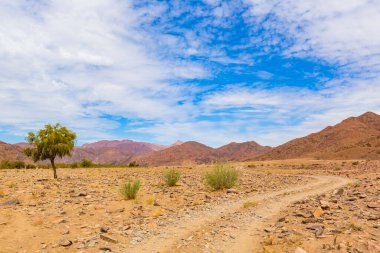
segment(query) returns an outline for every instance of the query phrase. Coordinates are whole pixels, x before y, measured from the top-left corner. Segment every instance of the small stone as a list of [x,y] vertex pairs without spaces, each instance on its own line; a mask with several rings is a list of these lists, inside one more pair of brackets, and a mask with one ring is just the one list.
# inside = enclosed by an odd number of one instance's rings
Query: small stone
[[339,196],[343,195],[344,191],[344,189],[342,188],[339,189],[334,191],[333,194],[337,196]]
[[238,191],[236,189],[230,188],[232,189],[228,189],[227,192],[229,194],[238,194]]
[[14,199],[10,199],[0,204],[0,206],[15,205],[21,204],[20,203],[20,201],[16,198],[12,198]]
[[370,202],[372,203],[368,203],[367,206],[369,208],[380,208],[380,203],[374,202]]
[[156,206],[160,206],[160,204],[156,201],[158,200],[154,200],[154,201],[153,205]]
[[110,228],[104,226],[100,227],[100,232],[105,233],[106,233],[110,230],[108,229]]
[[104,251],[112,252],[111,248],[107,247],[103,246],[105,247],[100,247],[99,250]]
[[297,247],[294,253],[309,253],[303,249],[299,247]]
[[71,232],[67,229],[65,229],[62,233],[62,235],[66,235],[70,233]]
[[329,204],[330,203],[324,200],[320,200],[320,204],[322,209],[325,210],[330,208]]
[[100,238],[108,242],[115,243],[119,242],[115,239],[109,236],[103,235],[105,234],[100,234]]
[[322,208],[320,207],[319,207],[313,212],[313,216],[316,218],[318,218],[324,213]]
[[72,241],[71,241],[67,239],[61,239],[58,244],[63,247],[67,247],[71,245],[72,245]]

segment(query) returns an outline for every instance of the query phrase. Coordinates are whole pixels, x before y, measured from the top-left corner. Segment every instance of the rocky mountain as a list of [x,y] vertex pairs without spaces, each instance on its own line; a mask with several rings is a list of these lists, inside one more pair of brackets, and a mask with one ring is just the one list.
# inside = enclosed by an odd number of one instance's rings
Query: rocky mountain
[[215,152],[220,159],[226,161],[242,161],[251,160],[258,156],[266,153],[273,149],[271,148],[273,147],[266,146],[262,146],[259,144],[253,141],[249,141],[249,142],[238,143],[234,142],[231,143],[221,147],[215,150]]
[[295,139],[277,147],[265,154],[259,157],[259,159],[266,160],[274,160],[298,158],[333,159],[380,159],[380,116],[372,112],[368,112],[358,117],[351,117],[334,126],[330,126],[319,132],[311,134],[305,137]]
[[26,161],[27,159],[27,158],[23,153],[23,148],[19,147],[20,146],[10,144],[3,142],[0,141],[0,161],[3,160],[15,160]]
[[104,164],[126,164],[132,161],[135,156],[148,154],[157,151],[161,150],[166,148],[166,146],[143,142],[139,142],[130,140],[104,140],[96,142],[85,144],[79,147],[75,147],[71,157],[65,157],[57,162],[62,162],[67,163],[76,162],[80,161],[84,159],[90,160],[95,163]]
[[164,165],[177,165],[189,163],[204,164],[204,163],[234,161],[242,161],[252,159],[259,155],[271,150],[271,147],[264,147],[252,141],[251,142],[237,143],[234,142],[216,149],[207,146],[198,142],[190,141],[191,142],[186,142],[180,145],[173,146],[163,150],[146,155],[137,157],[136,159],[138,163],[145,165],[157,166]]
[[176,145],[163,150],[152,153],[144,156],[140,156],[135,159],[139,164],[156,166],[163,165],[176,165],[186,163],[186,162],[202,164],[203,163],[209,163],[216,159],[216,158],[211,155],[214,149],[203,144],[194,141],[190,141],[184,143],[180,145]]
[[[71,157],[66,157],[56,162],[71,163],[87,159],[99,164],[126,164],[135,160],[140,164],[156,166],[161,165],[175,165],[187,163],[195,163],[199,164],[220,161],[274,160],[300,158],[327,159],[380,159],[380,116],[370,111],[360,116],[349,118],[334,126],[330,126],[317,133],[313,133],[305,137],[295,139],[275,148],[262,146],[253,141],[241,143],[232,143],[215,149],[197,142],[191,141],[183,143],[179,141],[171,145],[166,146],[128,140],[100,141],[83,145],[75,148]],[[21,151],[29,145],[24,143],[9,144],[0,141],[0,160],[27,160]]]

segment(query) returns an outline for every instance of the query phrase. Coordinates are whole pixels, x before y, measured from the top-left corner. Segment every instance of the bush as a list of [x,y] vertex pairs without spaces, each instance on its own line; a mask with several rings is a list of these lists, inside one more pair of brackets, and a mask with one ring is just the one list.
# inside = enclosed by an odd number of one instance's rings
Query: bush
[[129,181],[123,184],[121,188],[121,195],[122,195],[124,199],[128,200],[133,199],[135,199],[138,191],[139,191],[141,184],[142,183],[138,180],[137,180],[133,182],[131,181]]
[[78,168],[79,166],[80,165],[76,162],[70,164],[70,168],[75,169],[73,168]]
[[0,167],[2,169],[22,169],[26,167],[26,166],[25,162],[21,161],[15,161],[3,160],[2,162],[1,160]]
[[129,163],[128,166],[129,167],[139,167],[139,163],[138,165],[136,161],[133,161]]
[[80,162],[80,167],[87,168],[89,168],[93,166],[93,165],[92,161],[84,159]]
[[36,167],[36,165],[34,164],[27,164],[26,167],[26,169],[35,169]]
[[37,164],[37,167],[41,169],[50,169],[50,164]]
[[230,166],[222,164],[217,164],[211,172],[205,174],[205,183],[209,186],[215,190],[226,189],[233,187],[236,183],[238,179],[238,171]]
[[178,181],[180,178],[180,173],[172,168],[164,173],[164,179],[166,183],[169,187],[175,186]]

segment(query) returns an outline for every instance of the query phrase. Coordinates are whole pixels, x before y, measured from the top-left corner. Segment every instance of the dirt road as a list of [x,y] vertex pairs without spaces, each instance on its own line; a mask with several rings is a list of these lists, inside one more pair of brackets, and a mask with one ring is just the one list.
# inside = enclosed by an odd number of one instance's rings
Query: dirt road
[[146,240],[137,246],[132,246],[127,252],[261,252],[260,239],[264,229],[275,219],[279,212],[284,209],[293,202],[305,199],[312,196],[325,193],[341,187],[350,182],[350,180],[346,178],[331,176],[310,176],[314,181],[303,186],[292,187],[284,190],[257,195],[216,206],[210,210],[200,211],[196,214],[179,218],[173,225],[165,228],[160,235]]

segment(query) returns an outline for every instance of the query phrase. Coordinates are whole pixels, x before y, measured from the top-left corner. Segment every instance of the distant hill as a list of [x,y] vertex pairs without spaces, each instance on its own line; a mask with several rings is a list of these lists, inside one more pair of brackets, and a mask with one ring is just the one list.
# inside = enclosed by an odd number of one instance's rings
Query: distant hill
[[17,160],[24,161],[28,160],[27,158],[23,153],[23,148],[19,147],[20,146],[5,143],[0,141],[0,160]]
[[269,147],[264,147],[252,141],[251,142],[237,143],[231,143],[216,149],[207,146],[198,142],[190,141],[191,142],[186,142],[180,145],[173,146],[169,148],[143,156],[136,157],[137,162],[146,165],[156,166],[163,165],[177,165],[189,162],[191,163],[202,164],[220,161],[222,162],[231,161],[242,161],[251,159],[272,149]]
[[[75,147],[73,152],[71,156],[68,156],[61,159],[57,159],[56,163],[70,163],[82,161],[84,159],[90,160],[95,163],[104,164],[126,164],[132,161],[132,158],[135,156],[147,154],[166,148],[166,146],[143,142],[139,142],[130,140],[104,140],[96,142],[85,144],[79,147]],[[9,145],[15,147],[14,153],[22,153],[22,150],[30,146],[29,144],[25,143],[17,143],[12,145],[8,144]],[[10,156],[8,153],[8,157],[15,157],[11,159],[16,159],[16,155]],[[1,153],[0,152],[0,160],[6,160],[2,158]]]
[[380,147],[379,143],[380,133],[380,116],[372,112],[368,112],[358,117],[351,117],[334,126],[330,126],[317,133],[314,133],[302,138],[295,139],[277,147],[258,158],[262,160],[276,160],[298,158],[334,159],[380,159]]
[[[67,163],[76,162],[86,159],[102,164],[126,164],[135,160],[140,164],[153,166],[166,165],[177,165],[187,163],[193,163],[200,164],[221,161],[275,160],[299,158],[328,159],[380,159],[380,116],[370,111],[360,116],[349,118],[334,126],[330,126],[317,133],[313,133],[305,137],[295,139],[275,148],[262,146],[253,141],[241,143],[231,143],[215,149],[194,141],[184,142],[178,141],[172,145],[166,146],[128,140],[100,141],[83,145],[75,148],[71,157],[66,157],[57,161]],[[9,144],[0,141],[0,160],[27,160],[21,151],[29,145],[25,143]]]
[[181,164],[185,162],[193,162],[201,164],[204,163],[209,163],[216,159],[216,158],[211,155],[214,149],[203,144],[194,141],[190,141],[184,143],[180,145],[176,145],[163,150],[152,153],[144,156],[140,156],[135,159],[139,164],[156,166],[163,165],[176,165]]
[[58,162],[71,163],[80,161],[84,159],[90,160],[95,163],[104,164],[126,164],[132,161],[132,158],[135,156],[147,154],[167,148],[166,146],[143,142],[139,142],[130,140],[103,140],[97,142],[85,144],[79,147],[75,147],[71,157],[65,157],[62,159],[58,160]]

